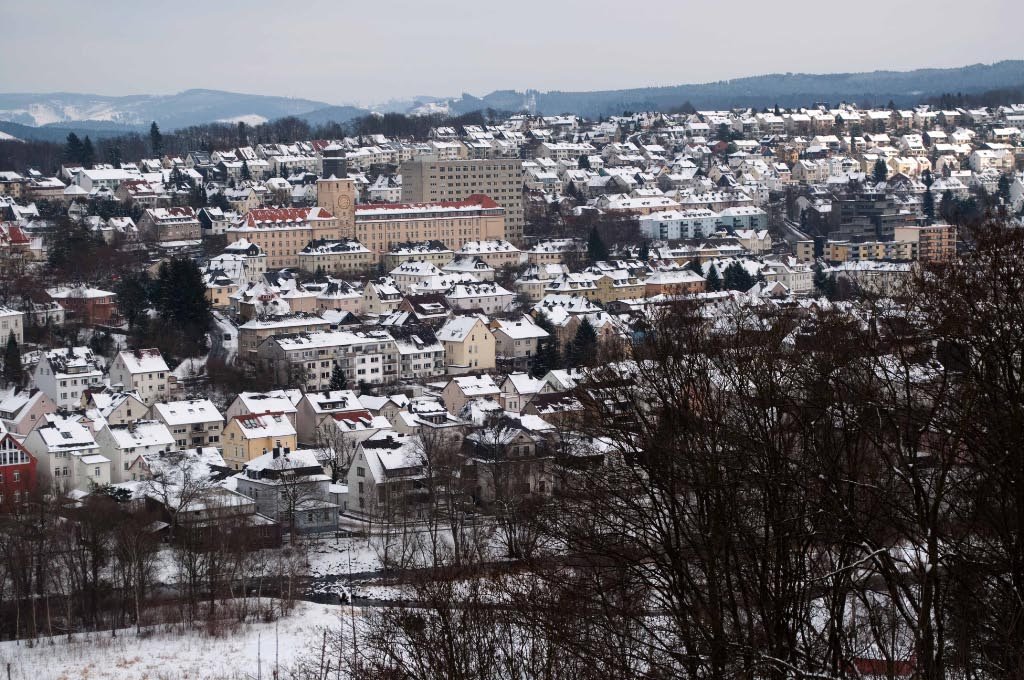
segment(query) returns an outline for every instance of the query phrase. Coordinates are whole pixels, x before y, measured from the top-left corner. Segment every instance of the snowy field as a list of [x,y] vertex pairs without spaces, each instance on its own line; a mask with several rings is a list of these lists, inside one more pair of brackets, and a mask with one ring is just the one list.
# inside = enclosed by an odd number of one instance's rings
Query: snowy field
[[275,623],[251,623],[215,637],[200,631],[182,633],[158,631],[139,639],[133,629],[120,631],[115,639],[107,632],[77,636],[71,643],[64,637],[42,639],[32,649],[23,642],[0,642],[0,672],[4,672],[10,662],[10,680],[97,680],[101,679],[136,680],[236,680],[274,677],[275,653],[281,677],[289,677],[288,671],[299,659],[319,646],[323,627],[338,627],[341,615],[349,616],[349,608],[297,602],[291,614]]

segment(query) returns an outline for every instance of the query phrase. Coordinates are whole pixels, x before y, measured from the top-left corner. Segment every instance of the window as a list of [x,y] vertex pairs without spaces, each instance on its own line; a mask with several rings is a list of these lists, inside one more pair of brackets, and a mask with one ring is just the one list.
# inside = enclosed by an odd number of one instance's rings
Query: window
[[95,467],[94,470],[94,477],[100,477],[100,469],[99,467]]

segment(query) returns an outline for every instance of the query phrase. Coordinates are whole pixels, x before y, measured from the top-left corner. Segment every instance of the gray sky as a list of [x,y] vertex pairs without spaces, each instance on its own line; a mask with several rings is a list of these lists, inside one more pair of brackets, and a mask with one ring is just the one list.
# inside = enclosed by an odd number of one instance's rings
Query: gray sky
[[239,1],[235,0],[100,0],[91,4],[61,0],[0,1],[5,44],[0,62],[0,92],[68,91],[114,95],[148,93],[165,94],[195,87],[316,99],[330,103],[371,103],[414,95],[454,96],[466,91],[479,96],[496,89],[591,90],[701,82],[774,72],[825,72],[955,66],[1024,57],[1019,34],[1024,8],[1022,0],[949,1],[865,0],[848,5],[791,0],[650,0],[646,2],[597,0],[376,0]]

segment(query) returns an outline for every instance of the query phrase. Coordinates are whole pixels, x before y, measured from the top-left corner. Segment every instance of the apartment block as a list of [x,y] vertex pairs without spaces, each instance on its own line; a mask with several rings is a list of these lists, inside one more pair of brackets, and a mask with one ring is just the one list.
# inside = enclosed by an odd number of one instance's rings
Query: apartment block
[[401,164],[402,184],[402,198],[403,202],[458,201],[480,193],[488,196],[505,209],[505,234],[497,237],[521,244],[524,225],[523,173],[521,160],[506,158],[488,159],[431,160],[421,159]]

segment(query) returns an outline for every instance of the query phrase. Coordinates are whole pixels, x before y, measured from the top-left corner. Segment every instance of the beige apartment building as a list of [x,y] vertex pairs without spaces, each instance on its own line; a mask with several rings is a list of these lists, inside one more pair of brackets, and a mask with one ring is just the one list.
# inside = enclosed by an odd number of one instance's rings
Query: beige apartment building
[[409,242],[438,241],[451,249],[457,248],[467,241],[501,238],[505,231],[505,210],[496,201],[485,195],[471,195],[464,200],[406,204],[386,204],[358,205],[355,210],[354,234],[349,234],[382,259],[395,246]]
[[277,269],[285,267],[298,267],[300,263],[299,253],[313,240],[339,240],[338,221],[333,214],[322,207],[309,208],[260,208],[249,210],[241,224],[226,230],[228,244],[244,239],[258,246],[267,256],[267,269]]
[[487,159],[432,160],[423,159],[406,162],[401,165],[402,183],[402,201],[407,202],[456,201],[463,200],[477,194],[482,194],[490,197],[505,209],[505,232],[493,238],[503,238],[517,244],[522,242],[524,224],[523,173],[521,160],[507,158]]
[[948,224],[935,224],[937,225],[902,227],[895,227],[894,239],[898,242],[908,242],[912,244],[913,252],[913,259],[923,262],[935,262],[948,261],[956,255],[956,244],[957,234],[956,227]]

